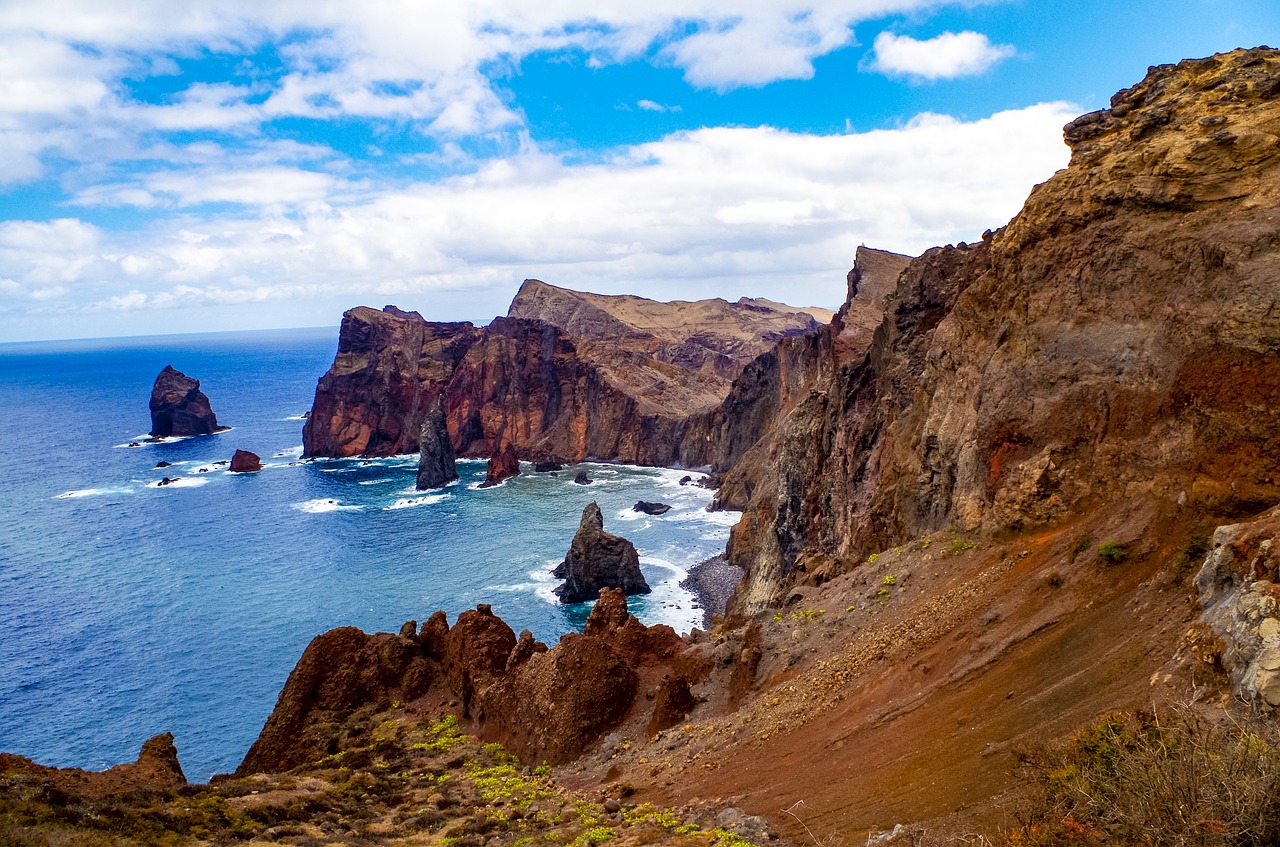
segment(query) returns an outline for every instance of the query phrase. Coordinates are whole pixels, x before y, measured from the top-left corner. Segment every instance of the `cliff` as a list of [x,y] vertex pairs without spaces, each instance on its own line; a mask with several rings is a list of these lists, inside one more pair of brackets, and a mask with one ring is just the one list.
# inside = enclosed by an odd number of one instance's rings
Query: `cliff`
[[381,312],[361,307],[345,314],[334,366],[319,382],[312,412],[304,428],[304,453],[309,456],[383,455],[415,451],[422,423],[434,394],[443,392],[448,430],[459,455],[488,457],[509,444],[525,457],[577,461],[592,457],[653,465],[707,465],[713,446],[707,432],[694,424],[719,406],[742,367],[782,338],[813,332],[830,313],[796,309],[764,300],[659,303],[641,298],[580,294],[528,279],[515,297],[508,315],[479,330],[469,324],[436,324],[390,307]]
[[1280,137],[1280,63],[1274,50],[1253,50],[1154,68],[1140,84],[1113,97],[1112,108],[1074,120],[1064,131],[1073,153],[1069,167],[1033,190],[1023,210],[1004,228],[976,244],[933,249],[906,267],[865,358],[837,370],[795,407],[767,446],[772,463],[743,470],[731,489],[751,492],[746,514],[732,536],[730,557],[751,572],[740,608],[759,609],[794,579],[820,580],[852,566],[870,553],[949,526],[991,533],[1045,527],[1090,510],[1142,499],[1169,513],[1243,515],[1280,499],[1274,459],[1280,440],[1280,261]]

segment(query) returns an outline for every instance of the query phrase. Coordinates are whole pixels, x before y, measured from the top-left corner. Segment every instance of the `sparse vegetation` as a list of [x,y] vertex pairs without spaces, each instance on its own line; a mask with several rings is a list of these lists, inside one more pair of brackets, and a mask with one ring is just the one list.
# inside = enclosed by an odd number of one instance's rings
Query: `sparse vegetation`
[[1210,539],[1208,535],[1202,532],[1196,532],[1185,540],[1175,552],[1170,564],[1170,572],[1171,582],[1178,584],[1182,583],[1201,563],[1210,549]]
[[969,550],[975,549],[976,545],[965,541],[962,539],[955,539],[952,543],[950,549],[951,555],[959,555]]
[[1063,742],[1020,754],[1020,768],[1036,789],[1036,798],[1023,815],[1022,825],[1009,834],[1009,844],[1039,847],[1103,843],[1251,847],[1280,842],[1280,757],[1275,729],[1265,724],[1247,725],[1222,714],[1206,717],[1185,707],[1166,714],[1110,714]]
[[1048,586],[1055,589],[1060,588],[1065,584],[1065,579],[1061,574],[1055,571],[1051,573],[1046,577],[1045,581]]
[[1092,548],[1094,541],[1090,535],[1085,534],[1077,537],[1069,553],[1069,561],[1073,562],[1080,555]]
[[1100,560],[1110,565],[1115,565],[1120,564],[1127,560],[1129,556],[1129,551],[1126,545],[1122,543],[1113,541],[1108,541],[1099,545],[1097,555]]

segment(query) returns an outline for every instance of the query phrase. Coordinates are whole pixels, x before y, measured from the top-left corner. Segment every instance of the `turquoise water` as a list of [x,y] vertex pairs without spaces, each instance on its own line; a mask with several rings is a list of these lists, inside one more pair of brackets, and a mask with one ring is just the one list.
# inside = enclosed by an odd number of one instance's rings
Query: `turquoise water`
[[[260,729],[297,658],[314,635],[342,624],[386,632],[443,608],[450,616],[487,601],[517,632],[526,627],[548,643],[583,624],[589,607],[557,604],[549,571],[563,558],[586,502],[599,501],[609,530],[633,540],[653,594],[630,601],[640,619],[688,629],[702,617],[678,583],[693,564],[721,551],[737,513],[707,513],[711,491],[678,483],[683,471],[592,464],[569,467],[557,477],[527,472],[493,489],[477,489],[485,463],[461,462],[459,482],[439,492],[414,492],[416,457],[300,462],[302,417],[336,349],[336,330],[302,330],[0,346],[0,748],[53,765],[99,769],[134,759],[144,739],[172,730],[189,780],[233,770]],[[150,426],[147,403],[153,378],[167,363],[199,379],[227,433],[129,448]],[[229,475],[221,465],[239,447],[262,455],[265,468],[255,475]],[[630,511],[639,499],[672,503],[672,511],[655,518]],[[587,487],[571,482],[580,467],[597,481]],[[162,476],[178,477],[178,484],[156,487]]]

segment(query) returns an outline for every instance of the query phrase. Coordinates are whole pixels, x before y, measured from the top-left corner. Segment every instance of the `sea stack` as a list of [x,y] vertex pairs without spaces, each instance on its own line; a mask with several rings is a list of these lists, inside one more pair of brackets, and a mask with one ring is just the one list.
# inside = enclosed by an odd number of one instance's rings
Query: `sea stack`
[[458,478],[455,451],[447,430],[443,406],[443,394],[437,396],[422,424],[419,436],[420,456],[416,486],[417,490],[427,490],[441,487]]
[[233,473],[252,473],[262,470],[261,458],[255,453],[241,449],[237,449],[234,454],[230,462],[229,471]]
[[479,487],[490,487],[495,486],[509,478],[520,474],[519,460],[514,445],[508,443],[505,447],[495,453],[488,463],[485,482]]
[[641,573],[636,548],[629,540],[604,532],[602,515],[597,503],[593,501],[584,508],[580,524],[565,560],[553,571],[553,576],[566,581],[554,590],[562,603],[573,603],[598,599],[602,588],[620,589],[626,595],[650,593],[650,589]]
[[156,437],[202,435],[210,434],[228,429],[219,425],[206,395],[200,391],[200,382],[167,365],[160,373],[154,383],[149,405],[152,422],[151,435]]

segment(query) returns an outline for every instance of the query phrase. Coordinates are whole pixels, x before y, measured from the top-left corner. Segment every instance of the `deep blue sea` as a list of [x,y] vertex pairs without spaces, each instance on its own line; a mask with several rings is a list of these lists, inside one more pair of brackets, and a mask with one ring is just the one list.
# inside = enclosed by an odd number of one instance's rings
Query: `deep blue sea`
[[[260,730],[290,670],[313,635],[342,624],[389,632],[444,608],[450,618],[480,602],[488,602],[518,632],[524,627],[549,644],[584,622],[589,608],[555,603],[550,569],[563,558],[587,501],[599,501],[607,529],[635,542],[653,594],[632,599],[632,611],[648,623],[667,622],[684,632],[702,617],[679,583],[690,566],[721,551],[738,513],[707,513],[711,491],[678,483],[683,471],[591,464],[568,468],[558,476],[528,473],[483,491],[484,462],[461,462],[459,483],[429,495],[413,491],[417,457],[300,462],[302,417],[336,349],[336,328],[0,345],[0,751],[24,754],[44,764],[99,769],[134,759],[144,739],[172,730],[187,777],[195,782],[234,769]],[[129,448],[150,429],[148,402],[153,379],[167,363],[199,380],[227,433]],[[237,447],[259,453],[266,467],[258,474],[232,475],[213,462],[229,459]],[[664,516],[649,518],[630,509],[640,498],[674,505]],[[587,487],[571,482],[580,467],[596,481]],[[158,488],[163,475],[180,481]]]

